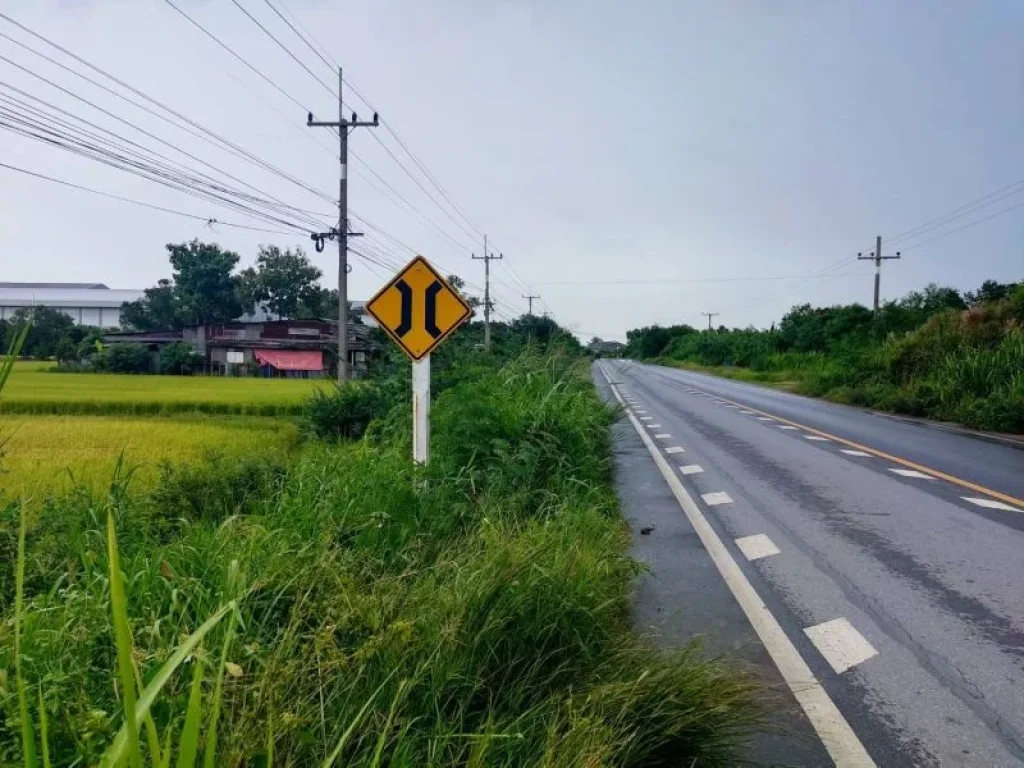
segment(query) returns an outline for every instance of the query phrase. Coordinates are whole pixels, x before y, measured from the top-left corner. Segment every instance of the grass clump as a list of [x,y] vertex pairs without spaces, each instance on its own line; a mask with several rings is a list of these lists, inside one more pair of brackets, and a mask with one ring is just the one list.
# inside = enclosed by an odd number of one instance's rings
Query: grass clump
[[[137,748],[147,764],[177,753],[215,765],[582,766],[734,765],[756,716],[749,682],[721,664],[701,659],[695,650],[663,652],[640,643],[630,629],[629,586],[637,571],[610,487],[610,415],[572,359],[526,355],[504,365],[475,366],[451,375],[434,408],[434,457],[429,468],[411,466],[406,404],[383,416],[361,441],[311,445],[289,465],[256,468],[224,459],[209,463],[209,472],[169,470],[155,493],[132,493],[116,482],[106,496],[53,500],[27,526],[24,555],[0,562],[0,581],[24,596],[23,611],[4,610],[0,627],[0,670],[44,695],[53,764],[98,764],[129,724],[123,713],[128,691],[138,692]],[[0,703],[8,727],[0,730],[0,764],[24,764],[17,692],[4,683]],[[215,616],[202,643],[189,652],[204,668],[164,670]],[[11,506],[0,521],[0,546],[17,550],[19,513]],[[155,681],[162,686],[147,710],[140,705]],[[14,562],[25,568],[23,591],[16,588]],[[197,502],[175,505],[174,498],[190,495]],[[238,482],[259,492],[235,493]],[[22,649],[16,670],[14,637]],[[202,719],[192,701],[201,697]]]

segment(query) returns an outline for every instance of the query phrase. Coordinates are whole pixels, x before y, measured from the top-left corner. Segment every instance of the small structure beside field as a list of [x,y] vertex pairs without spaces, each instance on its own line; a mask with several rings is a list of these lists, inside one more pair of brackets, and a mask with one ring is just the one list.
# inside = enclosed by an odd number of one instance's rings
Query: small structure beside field
[[[206,373],[225,375],[257,375],[271,377],[307,378],[328,375],[337,367],[337,322],[323,319],[301,320],[284,319],[253,322],[242,321],[190,326],[166,330],[108,333],[103,336],[103,344],[131,343],[145,345],[155,357],[162,346],[182,342],[193,345],[203,360]],[[370,337],[370,327],[356,323],[348,323],[350,367],[357,376],[366,372],[368,360],[380,350]]]

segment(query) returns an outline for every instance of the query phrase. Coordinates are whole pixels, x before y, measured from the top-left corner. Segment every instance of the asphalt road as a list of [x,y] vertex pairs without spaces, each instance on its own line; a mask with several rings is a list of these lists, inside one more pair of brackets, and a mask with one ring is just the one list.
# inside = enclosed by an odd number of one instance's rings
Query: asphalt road
[[[1024,766],[1024,493],[1024,450],[854,409],[701,374],[619,360],[598,363],[632,411],[631,420],[680,481],[765,607],[823,688],[877,766]],[[630,493],[633,472],[625,465],[616,476],[624,493]],[[790,765],[828,764],[828,758],[794,756]],[[703,597],[692,587],[677,600],[692,605]],[[674,499],[657,503],[684,514]]]

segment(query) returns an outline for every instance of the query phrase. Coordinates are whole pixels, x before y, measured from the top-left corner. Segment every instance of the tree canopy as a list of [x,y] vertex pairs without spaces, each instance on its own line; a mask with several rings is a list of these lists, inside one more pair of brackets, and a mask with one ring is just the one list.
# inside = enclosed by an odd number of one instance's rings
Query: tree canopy
[[323,297],[318,283],[323,273],[308,260],[301,248],[281,250],[278,246],[260,246],[255,266],[244,270],[240,276],[240,288],[242,297],[279,318],[319,316]]
[[323,316],[330,303],[330,292],[319,286],[320,270],[312,264],[300,248],[283,250],[276,246],[261,246],[255,264],[239,273],[233,272],[240,261],[239,255],[216,244],[194,240],[187,243],[166,245],[173,274],[170,279],[161,279],[156,286],[146,289],[142,299],[122,305],[122,324],[135,330],[155,330],[185,325],[228,322],[259,307],[279,318]]

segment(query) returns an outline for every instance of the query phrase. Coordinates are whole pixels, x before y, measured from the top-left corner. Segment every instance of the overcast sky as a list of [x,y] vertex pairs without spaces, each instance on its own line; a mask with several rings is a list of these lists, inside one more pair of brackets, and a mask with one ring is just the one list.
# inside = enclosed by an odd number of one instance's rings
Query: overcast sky
[[[623,338],[627,329],[653,323],[702,323],[701,311],[720,311],[715,324],[766,326],[796,303],[871,302],[871,267],[851,258],[874,247],[874,236],[894,237],[1024,178],[1024,4],[1018,0],[940,3],[933,0],[861,2],[742,0],[635,2],[542,0],[270,0],[296,17],[396,130],[473,224],[465,223],[421,175],[430,198],[363,128],[351,135],[350,207],[388,234],[478,287],[484,279],[476,228],[488,232],[506,260],[493,268],[499,313],[522,313],[528,287],[543,297],[537,306],[586,337]],[[304,126],[306,113],[159,0],[3,0],[3,12],[317,189],[321,197],[188,135],[0,38],[0,53],[169,142],[164,146],[0,60],[0,80],[199,169],[178,147],[291,206],[316,211],[329,226],[337,187],[336,136]],[[337,274],[336,250],[314,253],[307,236],[245,232],[106,199],[0,169],[0,280],[101,281],[118,288],[144,288],[170,273],[163,244],[199,237],[239,252],[246,267],[261,243],[304,246],[332,284]],[[948,234],[1024,201],[1023,183],[1016,192],[946,224],[893,244],[905,257],[883,265],[883,299],[933,281],[970,289],[986,278],[1024,278],[1024,206]],[[0,129],[0,162],[207,218],[276,227]],[[174,1],[320,119],[336,119],[333,97],[228,0]],[[261,0],[238,0],[331,88],[337,79]],[[353,257],[352,298],[366,298],[383,283],[386,270]],[[0,31],[82,68],[0,18]],[[376,135],[411,171],[417,168],[382,127]],[[350,90],[345,97],[365,120],[372,112]],[[393,243],[386,252],[394,263],[407,261],[409,253]]]

